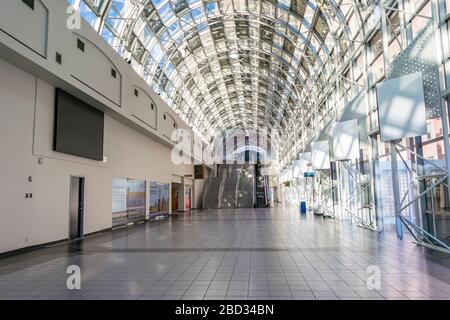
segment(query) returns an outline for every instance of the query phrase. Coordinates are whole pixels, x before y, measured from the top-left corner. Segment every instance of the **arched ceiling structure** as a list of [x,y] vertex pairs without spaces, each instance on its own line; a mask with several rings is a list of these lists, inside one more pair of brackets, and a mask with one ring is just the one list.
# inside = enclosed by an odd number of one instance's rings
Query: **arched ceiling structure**
[[338,0],[224,0],[69,0],[100,33],[132,66],[165,101],[206,141],[211,141],[215,135],[233,128],[278,130],[281,137],[293,128],[293,123],[308,112],[308,105],[325,90],[331,78],[345,62],[354,42],[350,41],[352,30],[346,22],[346,13],[352,9],[353,15],[358,16],[359,1]]

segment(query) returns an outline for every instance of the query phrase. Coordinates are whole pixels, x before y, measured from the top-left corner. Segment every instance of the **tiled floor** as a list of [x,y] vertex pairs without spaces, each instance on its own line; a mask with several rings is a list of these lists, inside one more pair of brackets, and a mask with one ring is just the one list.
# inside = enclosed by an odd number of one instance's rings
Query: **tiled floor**
[[[450,299],[450,256],[418,247],[407,240],[398,241],[392,233],[379,234],[342,222],[313,216],[301,217],[295,209],[272,209],[208,210],[175,216],[165,221],[155,222],[93,236],[78,244],[63,244],[0,260],[0,299],[31,299]],[[81,268],[82,290],[68,290],[66,268],[70,265],[77,265]],[[374,265],[381,269],[381,289],[367,289],[367,268]]]

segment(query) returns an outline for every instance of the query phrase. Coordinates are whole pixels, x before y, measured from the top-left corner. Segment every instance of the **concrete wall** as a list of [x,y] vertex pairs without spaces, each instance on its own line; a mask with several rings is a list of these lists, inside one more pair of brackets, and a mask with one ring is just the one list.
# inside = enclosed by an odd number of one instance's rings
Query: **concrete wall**
[[[23,71],[3,60],[0,60],[0,145],[2,155],[0,159],[0,252],[68,238],[69,216],[69,184],[71,175],[81,176],[85,177],[85,209],[84,232],[89,233],[112,227],[112,179],[116,176],[170,183],[172,174],[182,176],[193,173],[193,165],[175,165],[170,160],[171,148],[131,128],[107,114],[105,116],[104,154],[107,162],[98,162],[56,152],[52,150],[55,87],[50,84]],[[25,193],[33,193],[33,199],[25,199]]]

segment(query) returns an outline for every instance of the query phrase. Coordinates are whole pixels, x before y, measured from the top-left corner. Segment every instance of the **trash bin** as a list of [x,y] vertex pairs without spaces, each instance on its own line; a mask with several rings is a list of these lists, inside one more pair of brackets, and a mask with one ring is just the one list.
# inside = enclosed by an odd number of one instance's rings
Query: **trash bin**
[[307,205],[305,200],[301,200],[300,203],[300,213],[302,214],[306,214],[307,212]]

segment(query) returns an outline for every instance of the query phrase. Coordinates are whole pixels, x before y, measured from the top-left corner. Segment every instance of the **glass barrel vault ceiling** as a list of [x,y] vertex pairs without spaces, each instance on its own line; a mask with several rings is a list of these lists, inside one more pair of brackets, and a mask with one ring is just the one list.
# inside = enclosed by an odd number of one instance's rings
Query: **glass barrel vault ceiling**
[[[302,119],[308,116],[308,110],[335,83],[336,76],[349,60],[358,42],[353,40],[360,26],[360,11],[373,9],[373,4],[346,0],[333,1],[289,0],[224,0],[220,1],[198,0],[68,0],[117,52],[130,62],[132,66],[165,101],[206,141],[211,141],[215,135],[232,128],[277,130],[285,143],[302,133]],[[353,20],[353,31],[349,26],[348,20]]]

